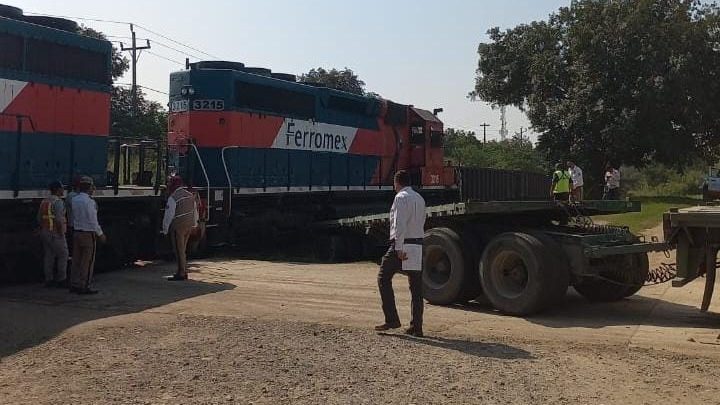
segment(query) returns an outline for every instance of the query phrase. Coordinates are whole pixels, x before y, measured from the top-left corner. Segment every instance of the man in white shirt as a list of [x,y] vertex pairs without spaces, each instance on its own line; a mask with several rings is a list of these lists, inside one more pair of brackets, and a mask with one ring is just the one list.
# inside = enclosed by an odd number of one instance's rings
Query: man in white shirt
[[569,172],[571,177],[572,183],[571,197],[572,201],[583,201],[583,173],[581,168],[576,165],[572,160],[567,162]]
[[615,200],[619,199],[619,195],[620,181],[621,175],[619,171],[610,164],[606,165],[605,180],[606,184],[605,189],[605,193],[603,197],[604,200]]
[[426,216],[424,199],[410,187],[410,177],[407,172],[401,170],[395,174],[394,183],[396,194],[390,213],[390,247],[382,260],[378,276],[378,285],[381,297],[385,323],[374,328],[378,331],[384,331],[401,327],[400,319],[397,312],[392,284],[392,278],[398,272],[408,276],[412,300],[412,317],[410,327],[404,333],[419,337],[423,336],[422,324],[423,320],[422,276],[422,248],[424,233],[424,224]]
[[187,280],[187,261],[186,254],[187,246],[192,229],[197,226],[199,217],[195,196],[184,187],[183,179],[179,176],[174,176],[169,180],[168,189],[169,197],[165,209],[162,234],[170,234],[171,242],[177,261],[177,272],[166,279],[170,281],[182,281]]
[[94,269],[97,239],[105,243],[106,238],[98,222],[97,215],[97,204],[91,197],[95,189],[92,178],[84,176],[80,179],[79,192],[72,200],[73,240],[73,254],[71,278],[70,291],[81,295],[98,293],[90,288]]

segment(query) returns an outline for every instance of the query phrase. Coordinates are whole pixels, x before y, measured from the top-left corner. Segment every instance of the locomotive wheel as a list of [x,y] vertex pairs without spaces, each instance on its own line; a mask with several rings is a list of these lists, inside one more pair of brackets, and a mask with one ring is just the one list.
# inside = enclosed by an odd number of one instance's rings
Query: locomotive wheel
[[441,305],[447,305],[463,299],[464,285],[467,280],[468,268],[468,261],[463,253],[461,239],[456,232],[448,228],[432,228],[425,234],[424,243],[423,282],[423,297],[432,304]]
[[579,284],[574,286],[575,290],[588,300],[594,302],[611,302],[616,301],[634,294],[641,288],[648,275],[649,267],[647,256],[646,254],[636,254],[632,255],[613,256],[602,259],[597,265],[599,271],[598,273],[602,278],[588,278],[581,280]]
[[480,263],[480,276],[484,294],[495,308],[506,314],[517,315],[527,315],[538,312],[561,299],[567,290],[569,275],[567,263],[558,252],[562,252],[554,241],[548,237],[515,232],[508,232],[495,237],[486,248]]

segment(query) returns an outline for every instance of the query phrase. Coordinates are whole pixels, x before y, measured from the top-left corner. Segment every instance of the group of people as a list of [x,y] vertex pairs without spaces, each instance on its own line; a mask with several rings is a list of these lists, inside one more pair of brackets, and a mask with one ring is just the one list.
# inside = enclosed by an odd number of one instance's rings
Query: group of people
[[[555,170],[552,177],[551,194],[554,200],[565,202],[578,202],[583,200],[583,190],[584,182],[582,169],[572,161],[567,161],[566,163],[560,162],[555,165]],[[604,179],[605,182],[602,200],[615,200],[619,199],[620,180],[621,175],[620,171],[611,164],[607,164]]]
[[[106,239],[97,218],[97,204],[91,197],[95,190],[93,179],[84,175],[75,180],[72,190],[63,201],[65,190],[63,184],[57,180],[49,185],[50,196],[42,200],[37,216],[40,236],[43,244],[45,285],[49,287],[69,288],[70,292],[84,295],[98,293],[90,288],[94,267],[96,245],[98,240],[105,243]],[[72,253],[71,268],[69,281],[67,271],[70,252]]]
[[[99,291],[90,288],[94,270],[97,242],[105,243],[107,239],[98,220],[98,205],[92,197],[96,189],[92,178],[87,176],[76,177],[71,191],[65,197],[65,188],[60,181],[52,182],[48,187],[50,195],[41,202],[37,215],[38,232],[43,245],[45,286],[49,287],[66,288],[72,293],[83,295],[95,294]],[[198,225],[198,208],[195,196],[185,187],[181,176],[172,176],[168,184],[168,197],[162,225],[162,233],[169,236],[178,264],[176,273],[168,277],[168,281],[180,281],[187,280],[187,270],[186,249],[192,232]],[[68,260],[72,264],[68,275]]]

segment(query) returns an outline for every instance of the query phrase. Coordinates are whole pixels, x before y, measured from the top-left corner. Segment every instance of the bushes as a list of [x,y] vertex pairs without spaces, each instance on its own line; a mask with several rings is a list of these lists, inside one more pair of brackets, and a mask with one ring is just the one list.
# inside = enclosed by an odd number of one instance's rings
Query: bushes
[[695,165],[680,172],[661,164],[652,164],[641,169],[637,169],[629,167],[624,167],[621,169],[622,175],[622,187],[625,191],[627,195],[635,197],[670,196],[687,196],[700,194],[702,182],[707,171],[707,167],[701,164]]

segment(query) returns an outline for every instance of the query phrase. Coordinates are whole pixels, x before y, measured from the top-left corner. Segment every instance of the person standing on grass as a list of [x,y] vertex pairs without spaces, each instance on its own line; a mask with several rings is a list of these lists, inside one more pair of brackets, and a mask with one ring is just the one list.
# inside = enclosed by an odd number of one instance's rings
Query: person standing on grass
[[603,197],[604,200],[619,200],[619,192],[621,175],[619,171],[612,164],[608,163],[606,167],[605,178],[605,193]]
[[578,166],[572,161],[568,161],[567,163],[572,183],[571,197],[572,201],[578,202],[583,200],[583,185],[584,185],[582,169]]
[[412,315],[410,326],[404,333],[418,337],[423,337],[423,314],[424,306],[422,294],[422,247],[424,235],[424,225],[426,216],[424,199],[410,187],[410,177],[407,171],[401,170],[396,173],[394,179],[394,188],[397,193],[390,211],[390,247],[382,259],[378,276],[378,282],[385,322],[375,327],[376,332],[399,328],[401,324],[397,311],[392,283],[393,276],[397,273],[405,274],[408,278],[412,300]]

